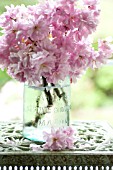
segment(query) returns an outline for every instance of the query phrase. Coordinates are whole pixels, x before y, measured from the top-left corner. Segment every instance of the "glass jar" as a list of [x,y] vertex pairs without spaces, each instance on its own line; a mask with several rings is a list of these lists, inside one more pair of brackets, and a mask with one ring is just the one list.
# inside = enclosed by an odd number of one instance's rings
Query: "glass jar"
[[24,137],[34,141],[41,142],[45,142],[43,138],[43,131],[50,132],[51,128],[55,128],[64,127],[69,125],[69,121],[70,101],[70,82],[69,78],[67,78],[63,81],[61,81],[57,84],[56,85],[52,84],[48,84],[45,78],[43,78],[43,82],[41,86],[35,87],[37,86],[28,86],[26,83],[24,86],[24,91],[23,110],[24,117],[23,120],[24,120],[23,135]]

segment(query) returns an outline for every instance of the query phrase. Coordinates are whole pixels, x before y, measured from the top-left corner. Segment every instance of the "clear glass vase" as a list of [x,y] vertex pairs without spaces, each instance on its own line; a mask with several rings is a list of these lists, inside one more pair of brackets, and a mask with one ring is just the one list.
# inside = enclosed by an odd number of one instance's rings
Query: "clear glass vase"
[[66,78],[65,81],[61,81],[56,85],[52,84],[48,84],[45,78],[42,85],[38,87],[32,86],[28,86],[26,83],[24,86],[24,99],[23,103],[24,107],[23,109],[24,117],[24,122],[23,133],[24,137],[34,141],[41,142],[45,142],[43,138],[43,131],[50,132],[51,128],[55,128],[64,127],[69,125],[69,121],[70,101],[70,82],[69,78]]

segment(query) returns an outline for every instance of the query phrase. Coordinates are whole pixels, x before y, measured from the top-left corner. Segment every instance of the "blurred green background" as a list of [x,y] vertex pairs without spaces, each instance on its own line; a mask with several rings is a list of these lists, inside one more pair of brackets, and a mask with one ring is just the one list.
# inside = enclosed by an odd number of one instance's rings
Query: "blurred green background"
[[[72,84],[71,87],[72,92],[71,95],[71,120],[104,120],[113,125],[113,66],[103,66],[101,69],[93,71],[92,70],[88,70],[76,84]],[[108,36],[113,36],[113,16],[112,12],[113,8],[113,0],[100,0],[101,11],[100,22],[100,23],[95,34],[93,34],[95,41],[99,38],[104,38]],[[5,6],[7,5],[13,4],[15,5],[20,4],[24,4],[26,5],[31,4],[35,4],[38,2],[35,0],[31,0],[33,1],[27,0],[5,0],[0,3],[0,14],[5,11]],[[6,84],[6,83],[10,81],[12,79],[4,72],[0,71],[0,90],[2,90]],[[9,113],[10,115],[10,110]]]

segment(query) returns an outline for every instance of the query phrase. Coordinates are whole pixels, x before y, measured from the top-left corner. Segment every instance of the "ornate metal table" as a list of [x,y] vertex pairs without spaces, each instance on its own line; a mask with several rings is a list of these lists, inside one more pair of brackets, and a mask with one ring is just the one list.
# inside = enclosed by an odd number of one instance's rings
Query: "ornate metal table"
[[78,135],[77,141],[75,142],[75,146],[73,150],[57,151],[39,151],[35,152],[31,150],[30,145],[33,142],[23,138],[22,133],[22,123],[18,122],[1,122],[0,125],[0,170],[2,169],[6,170],[7,169],[20,169],[20,170],[24,169],[26,170],[31,169],[31,170],[35,169],[39,170],[40,169],[44,170],[45,169],[49,169],[47,170],[54,169],[59,169],[57,170],[63,169],[67,169],[71,170],[72,169],[76,170],[89,169],[93,170],[94,169],[98,170],[103,169],[113,169],[113,131],[112,129],[107,123],[103,122],[85,122],[77,121],[72,124],[72,125]]

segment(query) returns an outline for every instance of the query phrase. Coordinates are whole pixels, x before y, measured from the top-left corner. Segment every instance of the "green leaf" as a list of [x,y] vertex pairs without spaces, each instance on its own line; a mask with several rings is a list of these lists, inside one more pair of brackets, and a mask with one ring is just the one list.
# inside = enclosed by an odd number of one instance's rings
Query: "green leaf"
[[20,5],[23,4],[27,6],[28,5],[33,5],[37,3],[37,0],[31,0],[33,1],[27,0],[4,0],[0,2],[0,14],[2,14],[5,10],[5,6],[10,6],[12,4],[16,6],[16,5]]
[[98,42],[93,43],[92,45],[97,52],[98,48]]
[[7,82],[12,79],[10,78],[12,77],[9,77],[5,71],[1,71],[0,69],[0,88]]

